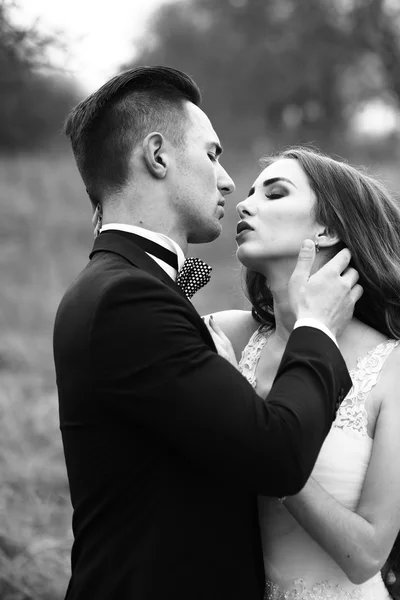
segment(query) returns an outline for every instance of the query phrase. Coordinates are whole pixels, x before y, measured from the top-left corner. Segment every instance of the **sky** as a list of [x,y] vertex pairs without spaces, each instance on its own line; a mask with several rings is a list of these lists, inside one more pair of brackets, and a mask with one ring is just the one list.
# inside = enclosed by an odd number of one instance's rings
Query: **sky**
[[31,25],[38,19],[38,26],[41,31],[52,32],[62,31],[68,46],[68,57],[59,53],[51,55],[52,62],[67,69],[77,78],[84,90],[89,93],[95,90],[118,71],[119,66],[134,55],[134,41],[139,39],[145,32],[148,19],[161,5],[172,0],[30,0],[18,0],[18,7],[13,13],[14,20],[24,25]]

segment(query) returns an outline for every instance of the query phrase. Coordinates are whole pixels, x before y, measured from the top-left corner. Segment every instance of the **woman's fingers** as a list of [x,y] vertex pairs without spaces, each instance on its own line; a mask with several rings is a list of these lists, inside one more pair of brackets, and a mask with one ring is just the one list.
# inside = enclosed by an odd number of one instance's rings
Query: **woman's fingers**
[[220,327],[219,326],[213,317],[213,315],[210,315],[210,324],[213,329],[218,336],[222,338],[221,339],[228,343],[230,343],[229,339],[227,337]]

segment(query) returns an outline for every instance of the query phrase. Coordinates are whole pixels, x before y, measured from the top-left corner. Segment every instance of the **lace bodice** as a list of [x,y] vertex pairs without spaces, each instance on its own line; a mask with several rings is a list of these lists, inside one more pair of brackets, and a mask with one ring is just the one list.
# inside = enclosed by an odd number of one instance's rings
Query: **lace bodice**
[[[266,600],[388,600],[389,596],[379,573],[363,585],[353,585],[335,562],[308,534],[297,522],[286,508],[276,498],[259,498],[259,518],[263,544],[264,562],[267,581]],[[350,373],[353,386],[339,408],[335,421],[322,447],[312,474],[313,478],[349,510],[356,511],[372,450],[373,441],[368,434],[369,394],[376,383],[385,361],[399,342],[388,340],[357,360],[357,365]],[[272,331],[259,328],[252,336],[243,352],[239,365],[240,370],[255,389],[257,381],[256,372],[261,353]]]
[[239,364],[239,370],[254,388],[256,387],[256,369],[260,358],[261,352],[273,330],[266,330],[260,326],[254,333],[243,351]]
[[[357,366],[350,373],[353,385],[350,391],[342,403],[337,413],[333,426],[345,429],[357,437],[366,436],[367,432],[368,417],[367,412],[367,402],[368,396],[378,379],[381,370],[386,359],[399,342],[395,340],[389,340],[380,344],[364,356],[357,359]],[[243,351],[239,364],[239,370],[255,389],[257,383],[256,376],[256,369],[263,349],[273,331],[260,326],[254,333]]]
[[380,344],[365,356],[357,359],[357,367],[350,372],[353,385],[349,393],[342,403],[335,419],[333,426],[345,429],[354,436],[359,437],[367,435],[368,413],[368,397],[371,390],[377,382],[381,370],[386,359],[399,342],[394,340],[389,340]]

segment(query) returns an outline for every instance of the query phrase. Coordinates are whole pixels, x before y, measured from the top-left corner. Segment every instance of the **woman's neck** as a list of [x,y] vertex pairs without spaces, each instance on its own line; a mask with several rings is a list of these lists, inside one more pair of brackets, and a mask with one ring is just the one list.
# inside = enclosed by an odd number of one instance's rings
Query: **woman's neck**
[[292,261],[278,261],[280,262],[269,266],[268,270],[263,274],[267,277],[268,286],[273,298],[273,307],[275,319],[275,336],[286,344],[294,325],[296,319],[290,307],[288,291],[288,284],[295,265]]
[[[276,325],[275,336],[286,343],[292,331],[296,321],[296,317],[289,303],[288,284],[296,265],[296,259],[284,259],[268,265],[268,267],[264,273],[267,279],[269,288],[273,298],[273,306]],[[326,261],[322,256],[318,255],[315,259],[311,274],[315,273]]]

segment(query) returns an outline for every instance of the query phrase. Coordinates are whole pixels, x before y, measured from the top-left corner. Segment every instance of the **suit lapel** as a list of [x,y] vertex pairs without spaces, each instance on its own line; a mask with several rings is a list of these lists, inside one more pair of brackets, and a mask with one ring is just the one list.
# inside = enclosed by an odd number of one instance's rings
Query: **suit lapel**
[[208,329],[195,308],[183,291],[160,266],[141,249],[135,243],[126,232],[120,232],[112,230],[107,230],[99,235],[95,240],[93,248],[89,256],[90,260],[97,252],[110,252],[119,255],[135,266],[146,271],[162,281],[171,288],[185,300],[198,317],[200,329],[212,350],[216,352],[215,344]]
[[133,235],[131,239],[127,232],[120,232],[111,230],[107,230],[99,235],[94,241],[94,245],[89,257],[90,259],[98,252],[110,252],[118,255],[129,261],[133,265],[146,271],[162,281],[171,288],[183,298],[195,309],[183,291],[162,268],[135,243]]

